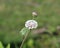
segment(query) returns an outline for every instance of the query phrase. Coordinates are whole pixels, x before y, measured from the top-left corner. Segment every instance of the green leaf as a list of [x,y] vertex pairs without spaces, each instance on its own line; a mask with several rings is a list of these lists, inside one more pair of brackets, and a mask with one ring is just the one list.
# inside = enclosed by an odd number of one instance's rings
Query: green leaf
[[24,27],[20,32],[21,35],[25,35],[26,33],[30,31],[28,28]]
[[32,47],[34,43],[34,40],[33,39],[29,39],[27,43],[29,47]]
[[10,44],[8,44],[6,48],[10,48]]
[[0,48],[4,48],[1,41],[0,42]]

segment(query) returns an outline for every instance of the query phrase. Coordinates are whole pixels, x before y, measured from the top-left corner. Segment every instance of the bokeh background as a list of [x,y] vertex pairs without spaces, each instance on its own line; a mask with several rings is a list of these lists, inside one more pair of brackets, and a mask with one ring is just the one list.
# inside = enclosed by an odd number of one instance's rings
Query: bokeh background
[[14,48],[20,48],[17,46],[20,46],[22,38],[20,33],[19,35],[20,30],[24,27],[25,21],[32,19],[32,12],[35,11],[39,14],[38,15],[36,19],[36,21],[37,21],[39,25],[37,29],[36,29],[31,32],[32,36],[31,34],[30,36],[25,43],[23,47],[24,48],[60,48],[60,0],[0,0],[0,41],[2,42],[3,46],[7,46],[5,45],[10,44],[11,45],[11,48],[13,48],[12,46],[16,46]]

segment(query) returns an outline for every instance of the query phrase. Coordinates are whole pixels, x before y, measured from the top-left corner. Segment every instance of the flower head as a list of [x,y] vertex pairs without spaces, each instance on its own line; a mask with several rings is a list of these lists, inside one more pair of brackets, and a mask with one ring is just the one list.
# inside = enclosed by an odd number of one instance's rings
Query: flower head
[[25,27],[27,27],[29,29],[37,28],[38,24],[35,20],[28,20],[27,22],[26,20]]
[[37,16],[37,13],[36,12],[32,12],[33,17],[34,16]]

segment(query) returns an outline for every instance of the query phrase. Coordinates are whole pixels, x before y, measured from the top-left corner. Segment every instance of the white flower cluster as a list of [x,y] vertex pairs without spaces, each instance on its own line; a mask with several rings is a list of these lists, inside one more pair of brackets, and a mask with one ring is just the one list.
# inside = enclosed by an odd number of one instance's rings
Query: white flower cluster
[[25,27],[27,27],[28,29],[32,29],[37,28],[38,24],[35,20],[28,20],[27,22],[26,20]]

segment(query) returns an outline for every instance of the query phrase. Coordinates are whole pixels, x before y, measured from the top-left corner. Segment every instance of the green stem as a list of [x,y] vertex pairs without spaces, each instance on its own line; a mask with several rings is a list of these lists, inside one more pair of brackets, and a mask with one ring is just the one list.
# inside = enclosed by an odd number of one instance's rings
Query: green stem
[[31,31],[30,29],[30,31],[26,33],[25,38],[24,38],[20,47],[21,48],[23,47],[24,43],[26,40],[28,36]]
[[34,20],[35,19],[34,16],[34,14],[32,19]]

